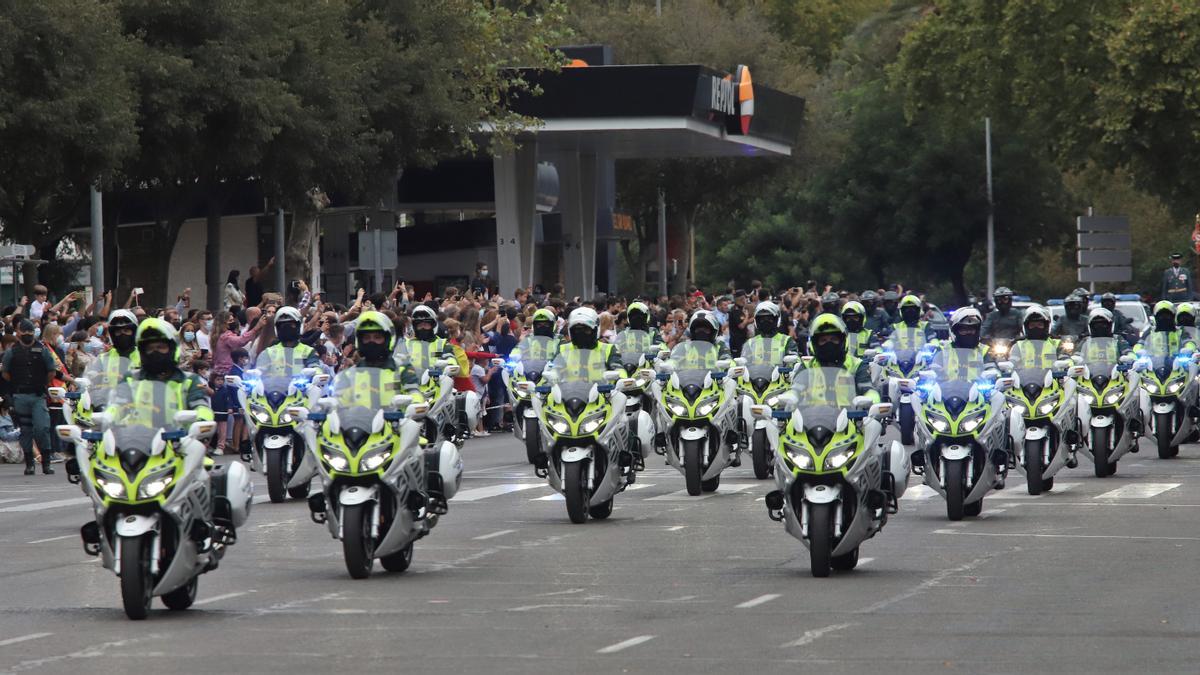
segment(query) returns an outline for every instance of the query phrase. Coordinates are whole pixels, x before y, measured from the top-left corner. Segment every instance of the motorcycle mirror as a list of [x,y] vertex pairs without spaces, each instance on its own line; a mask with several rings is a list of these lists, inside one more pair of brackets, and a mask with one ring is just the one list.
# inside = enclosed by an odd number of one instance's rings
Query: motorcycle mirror
[[260,379],[262,375],[262,371],[259,369],[249,369],[251,370],[244,371],[244,375],[251,379]]
[[323,397],[317,400],[318,405],[323,411],[328,412],[334,410],[337,406],[337,399],[334,397]]
[[856,410],[868,410],[872,407],[873,403],[871,398],[864,396],[856,396],[852,402],[852,408]]
[[454,361],[450,359],[439,359],[433,363],[434,368],[440,369],[444,369],[454,364]]
[[869,407],[868,414],[871,418],[880,419],[885,418],[890,416],[892,411],[892,404],[888,402],[875,403]]
[[655,375],[655,371],[650,368],[644,368],[637,371],[637,377],[641,379],[648,380],[654,379]]
[[242,378],[236,375],[225,375],[225,385],[233,387],[238,388],[242,387],[243,383]]
[[198,418],[198,413],[193,410],[182,410],[175,413],[173,419],[174,423],[180,428],[188,426],[196,422]]
[[304,421],[308,419],[308,413],[307,409],[301,406],[292,406],[287,408],[287,412],[294,420]]
[[728,371],[728,376],[735,379],[739,379],[745,376],[746,372],[746,367],[739,365],[732,368]]
[[458,377],[461,372],[460,366],[454,364],[448,365],[443,368],[443,374],[450,377]]
[[621,391],[628,391],[636,389],[636,381],[632,378],[620,378],[616,384],[616,388]]
[[316,376],[320,371],[317,368],[313,367],[308,367],[301,370],[301,375],[305,378],[310,380]]
[[996,389],[1000,391],[1006,391],[1010,390],[1013,386],[1014,382],[1013,378],[1009,377],[1003,377],[996,380]]
[[1059,371],[1064,371],[1068,370],[1072,366],[1071,361],[1064,359],[1060,359],[1055,361],[1053,365],[1053,369]]
[[424,418],[430,408],[426,402],[410,404],[406,409],[405,414],[409,419],[416,420],[420,420]]
[[318,387],[323,387],[327,386],[330,380],[330,376],[326,373],[320,373],[312,377],[312,384]]
[[731,366],[731,359],[718,359],[715,364],[716,370],[723,371],[727,371]]
[[999,377],[1000,373],[997,369],[993,368],[987,368],[982,372],[981,376],[985,379],[995,382]]
[[391,401],[391,407],[396,410],[406,410],[413,402],[413,398],[411,395],[401,394],[393,397]]
[[75,379],[75,384],[78,391],[82,392],[86,391],[91,385],[91,381],[87,378],[81,377]]
[[497,367],[502,367],[505,363],[502,358],[492,358],[490,362],[492,366]]
[[787,354],[783,360],[783,364],[787,366],[793,366],[799,362],[800,358],[797,354]]
[[670,355],[670,351],[665,349],[658,351],[657,358],[661,360],[669,359]]
[[82,432],[79,426],[71,424],[61,425],[56,427],[56,432],[61,439],[73,443],[77,443],[82,442]]
[[867,360],[874,360],[879,353],[877,349],[869,349],[864,352],[864,358]]
[[52,398],[58,400],[63,400],[66,396],[66,392],[65,388],[61,387],[49,387],[47,390],[48,395]]
[[94,427],[101,430],[110,427],[113,423],[113,417],[111,413],[107,411],[92,413],[92,423]]
[[1081,365],[1071,365],[1069,368],[1069,376],[1073,378],[1077,378],[1085,376],[1086,372],[1086,368]]
[[1134,363],[1134,357],[1130,354],[1125,354],[1120,356],[1118,360],[1120,364],[1128,365]]
[[1011,373],[1015,369],[1015,365],[1010,361],[1006,360],[998,363],[997,366],[1000,372],[1006,374]]
[[773,412],[771,406],[763,404],[757,404],[750,407],[751,414],[757,419],[768,419],[772,418]]
[[607,382],[615,382],[621,379],[622,373],[617,370],[608,370],[603,373],[603,379]]
[[737,357],[733,359],[734,364],[740,366],[744,366],[748,363],[745,357]]
[[194,440],[210,437],[216,430],[216,423],[213,421],[196,421],[190,424],[188,432],[188,437]]

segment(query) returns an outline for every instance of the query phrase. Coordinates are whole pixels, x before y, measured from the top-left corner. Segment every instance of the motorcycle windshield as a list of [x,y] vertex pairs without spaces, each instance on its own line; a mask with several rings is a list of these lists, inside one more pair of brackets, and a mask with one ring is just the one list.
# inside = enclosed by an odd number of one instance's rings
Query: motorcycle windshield
[[1028,340],[1017,343],[1012,349],[1007,360],[1013,364],[1014,371],[1023,386],[1033,383],[1041,384],[1044,380],[1045,372],[1053,367],[1056,356],[1056,350],[1045,341],[1039,340]]
[[1153,339],[1148,339],[1147,343],[1139,356],[1140,358],[1149,360],[1152,368],[1156,374],[1160,374],[1164,372],[1168,373],[1174,368],[1175,360],[1175,355],[1166,343],[1166,340],[1161,341]]
[[552,366],[557,378],[557,383],[564,402],[573,399],[589,400],[592,385],[603,383],[606,360],[603,353],[598,350],[574,349],[559,354],[554,360]]
[[171,431],[178,429],[180,425],[175,420],[176,413],[186,409],[182,400],[182,388],[177,383],[127,378],[105,391],[105,397],[108,402],[106,412],[112,416],[112,423],[109,429],[114,435],[117,447],[121,452],[136,451],[149,455],[154,437],[160,430]]
[[642,358],[648,355],[653,356],[654,352],[651,334],[646,331],[630,329],[626,329],[617,334],[613,341],[613,345],[617,349],[623,364],[640,364]]
[[950,348],[940,351],[933,365],[940,382],[959,381],[974,381],[980,377],[986,365],[985,357],[978,349],[960,348]]
[[332,396],[337,399],[337,413],[342,429],[355,428],[371,432],[377,412],[383,410],[391,410],[393,397],[401,393],[399,377],[395,370],[363,367],[352,367],[338,373],[332,385]]
[[528,370],[530,362],[539,361],[544,363],[550,359],[556,349],[556,340],[550,337],[531,335],[521,340],[516,349],[519,353],[522,361]]
[[86,367],[83,377],[89,381],[89,396],[92,408],[97,409],[103,408],[107,404],[107,400],[112,392],[130,373],[134,368],[129,358],[119,357],[115,350],[95,360]]
[[300,389],[307,386],[314,372],[305,373],[304,359],[289,348],[282,354],[271,354],[268,350],[257,357],[253,370],[246,372],[244,379],[250,382],[257,380],[262,383],[264,395],[276,406],[293,391],[293,387]]
[[718,348],[714,344],[703,341],[689,341],[678,344],[671,352],[670,360],[675,364],[676,372],[680,388],[686,391],[693,391],[697,393],[704,390],[706,379],[716,368],[719,352]]
[[1076,353],[1082,356],[1092,375],[1101,374],[1107,375],[1118,362],[1121,354],[1120,347],[1116,338],[1098,337],[1089,337],[1082,345],[1077,348]]
[[851,407],[857,392],[853,373],[841,368],[807,368],[800,371],[793,379],[792,389],[797,401],[797,408],[803,417],[806,430],[819,426],[831,430],[836,428],[838,417],[843,409]]

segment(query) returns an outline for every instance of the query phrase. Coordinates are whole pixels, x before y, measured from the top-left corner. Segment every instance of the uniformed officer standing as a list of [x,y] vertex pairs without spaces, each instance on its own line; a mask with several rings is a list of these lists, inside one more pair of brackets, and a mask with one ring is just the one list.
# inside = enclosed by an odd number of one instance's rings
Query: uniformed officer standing
[[25,475],[35,474],[33,444],[35,436],[41,453],[43,474],[54,474],[51,464],[51,422],[46,401],[47,389],[55,371],[55,361],[45,346],[40,342],[35,342],[35,327],[29,319],[22,319],[17,328],[18,343],[5,352],[0,367],[13,392],[13,408],[20,430],[20,443],[25,459]]
[[1013,298],[1013,292],[1006,287],[1002,286],[994,290],[993,297],[995,309],[987,314],[983,322],[981,330],[981,340],[988,342],[995,340],[1004,340],[1013,341],[1019,338],[1022,332],[1022,313],[1012,308]]
[[1172,253],[1170,257],[1171,265],[1163,273],[1161,298],[1175,303],[1193,300],[1194,288],[1191,272],[1181,266],[1182,256],[1178,253]]

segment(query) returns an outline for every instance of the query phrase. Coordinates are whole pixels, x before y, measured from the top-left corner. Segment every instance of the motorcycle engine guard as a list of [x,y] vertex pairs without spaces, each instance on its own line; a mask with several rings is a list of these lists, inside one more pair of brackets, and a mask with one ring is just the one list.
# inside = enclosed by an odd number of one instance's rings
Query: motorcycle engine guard
[[707,429],[703,427],[686,427],[680,430],[680,440],[699,440],[705,438],[707,435]]
[[1153,410],[1154,414],[1167,414],[1175,412],[1175,407],[1174,403],[1168,402],[1156,402],[1153,406]]
[[352,506],[371,502],[378,501],[378,486],[363,487],[359,486],[352,486],[344,488],[339,494],[338,499],[340,506]]
[[1048,427],[1026,427],[1025,440],[1042,440],[1048,436]]
[[825,485],[818,485],[814,486],[804,485],[804,501],[814,504],[826,504],[836,502],[841,496],[841,487],[838,485],[829,486]]
[[151,532],[157,532],[159,525],[159,517],[156,513],[152,515],[131,515],[123,517],[116,522],[116,532],[118,536],[127,537],[134,537]]
[[563,450],[561,454],[561,461],[565,463],[571,463],[581,461],[592,458],[592,450],[589,446],[584,448],[568,448]]
[[943,447],[941,453],[942,458],[946,460],[961,460],[970,457],[971,447],[966,445],[949,445]]
[[266,436],[263,440],[263,445],[264,449],[279,449],[290,445],[290,438],[283,435],[274,434]]

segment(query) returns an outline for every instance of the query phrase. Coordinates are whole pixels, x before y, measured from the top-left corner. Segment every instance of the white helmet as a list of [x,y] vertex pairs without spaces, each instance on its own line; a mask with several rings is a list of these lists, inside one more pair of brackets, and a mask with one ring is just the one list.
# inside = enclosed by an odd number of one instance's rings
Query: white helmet
[[430,307],[422,304],[413,309],[411,316],[413,323],[416,323],[420,321],[431,321],[435,323],[437,322],[437,313]]
[[[705,310],[697,310],[692,316],[689,322],[689,328],[698,321],[704,321],[711,326],[714,331],[719,330],[719,324],[715,316],[711,311]],[[772,304],[770,303],[760,303],[760,307],[763,304]]]
[[761,314],[769,314],[777,318],[780,316],[780,309],[776,303],[769,301],[763,301],[758,303],[755,309],[754,315],[757,316]]
[[1024,312],[1023,323],[1027,322],[1033,318],[1040,318],[1048,324],[1052,321],[1052,316],[1050,311],[1042,305],[1034,304],[1027,307]]
[[1114,322],[1113,314],[1108,309],[1101,307],[1094,307],[1089,311],[1088,318],[1088,322],[1089,324],[1098,319],[1100,319],[1110,324]]
[[978,324],[982,324],[982,316],[980,312],[973,307],[962,307],[954,311],[951,316],[949,322],[951,329],[962,323],[967,322]]
[[579,307],[571,312],[568,317],[567,325],[568,331],[573,327],[577,325],[584,325],[590,327],[593,331],[598,329],[598,314],[594,309],[587,307]]
[[135,327],[137,326],[139,322],[135,315],[130,310],[124,309],[119,309],[112,312],[108,318],[108,322],[110,325],[115,322],[126,322]]
[[293,321],[299,324],[302,320],[300,313],[296,308],[289,306],[285,306],[280,308],[276,311],[274,320],[276,324],[283,322]]

